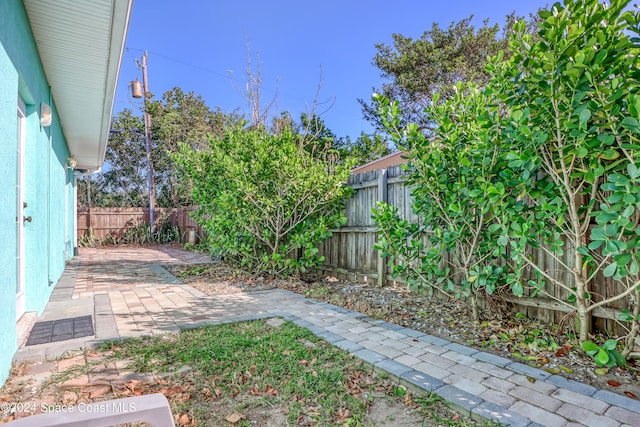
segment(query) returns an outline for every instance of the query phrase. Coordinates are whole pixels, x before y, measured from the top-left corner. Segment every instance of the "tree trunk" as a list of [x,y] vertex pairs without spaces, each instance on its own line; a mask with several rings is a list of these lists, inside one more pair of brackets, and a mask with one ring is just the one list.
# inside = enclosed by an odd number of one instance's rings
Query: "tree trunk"
[[464,275],[466,280],[469,285],[469,290],[471,303],[472,313],[473,318],[476,323],[479,323],[479,319],[478,300],[477,291],[474,286],[469,280],[470,279],[469,270],[467,266],[463,266]]
[[473,318],[476,323],[479,323],[480,319],[479,320],[478,299],[477,294],[475,290],[473,289],[473,285],[471,285],[471,302]]
[[636,341],[640,331],[640,325],[639,321],[640,313],[640,293],[637,289],[634,296],[631,300],[633,305],[632,310],[632,315],[634,318],[631,323],[631,328],[628,335],[625,338],[625,347],[622,352],[622,356],[627,359],[633,351],[636,345]]
[[591,331],[592,321],[592,314],[590,309],[589,311],[588,303],[589,299],[585,298],[586,286],[581,274],[574,274],[576,285],[576,308],[577,314],[576,318],[579,335],[579,341],[582,342],[588,340],[588,335]]

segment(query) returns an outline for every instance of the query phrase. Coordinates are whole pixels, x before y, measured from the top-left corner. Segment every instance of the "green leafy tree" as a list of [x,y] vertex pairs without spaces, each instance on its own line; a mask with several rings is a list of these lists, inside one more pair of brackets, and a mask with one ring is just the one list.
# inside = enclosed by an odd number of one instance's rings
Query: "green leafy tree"
[[391,151],[384,137],[378,134],[370,135],[363,133],[354,141],[348,137],[338,137],[328,128],[323,120],[318,115],[312,115],[302,114],[298,128],[301,135],[305,136],[310,143],[304,145],[307,151],[312,152],[320,147],[324,149],[330,147],[333,151],[337,160],[341,162],[349,162],[355,165],[362,165],[391,153]]
[[148,191],[147,180],[148,168],[145,151],[144,123],[141,117],[135,116],[131,110],[125,109],[118,113],[112,120],[112,129],[107,147],[104,170],[100,175],[95,177],[95,181],[99,190],[99,196],[93,198],[93,205],[98,206],[121,206],[140,207],[148,205]]
[[362,165],[385,156],[392,153],[392,151],[386,138],[380,134],[367,134],[362,132],[358,138],[353,142],[349,137],[338,138],[334,143],[334,147],[337,151],[340,159],[352,159],[356,165]]
[[208,148],[208,135],[219,137],[223,135],[227,125],[236,123],[241,119],[237,115],[227,114],[218,109],[212,110],[207,106],[203,98],[193,92],[185,93],[181,88],[177,87],[164,93],[161,100],[151,101],[148,106],[152,127],[151,131],[153,148],[154,181],[157,194],[158,206],[169,207],[192,204],[189,196],[192,183],[178,180],[177,169],[170,155],[178,151],[179,144],[184,143],[196,150]]
[[317,153],[325,152],[329,153],[332,148],[333,147],[337,137],[326,125],[323,119],[319,116],[315,114],[310,114],[302,113],[300,119],[300,123],[297,127],[297,132],[302,143],[303,149],[313,156]]
[[[540,169],[536,183],[528,194],[528,202],[512,212],[503,228],[511,252],[515,260],[531,267],[540,276],[536,289],[557,300],[553,292],[546,292],[543,283],[549,283],[569,294],[569,301],[559,301],[576,309],[580,340],[585,341],[592,325],[591,315],[595,309],[625,299],[632,309],[629,317],[633,320],[625,356],[629,353],[638,330],[640,271],[639,235],[640,181],[640,95],[640,40],[630,36],[639,33],[639,14],[624,10],[629,1],[613,0],[609,6],[593,0],[556,3],[550,10],[540,12],[540,28],[537,41],[526,35],[522,23],[516,28],[522,37],[512,39],[510,61],[492,63],[488,70],[496,76],[494,89],[510,112],[504,135],[514,147],[507,155],[510,169],[529,174]],[[617,287],[606,296],[593,294],[593,284],[603,276],[610,278]],[[554,259],[556,271],[550,270],[543,260]],[[532,247],[545,253],[544,259],[536,259]]]
[[210,139],[208,149],[196,150],[182,143],[179,154],[173,156],[183,176],[195,183],[192,194],[193,200],[199,207],[195,217],[207,229],[212,252],[252,269],[275,274],[293,274],[317,266],[323,259],[317,255],[317,244],[331,235],[331,229],[344,223],[343,205],[351,190],[344,186],[351,166],[331,162],[330,150],[322,148],[310,152],[304,148],[309,141],[289,128],[282,128],[278,134],[271,134],[262,127],[245,128],[239,126],[227,131],[223,137]]
[[[227,126],[234,126],[243,119],[235,113],[226,114],[218,109],[212,110],[206,105],[202,97],[191,92],[185,93],[178,87],[164,93],[161,100],[149,102],[148,109],[151,116],[152,158],[154,173],[154,184],[157,194],[157,205],[161,207],[172,207],[192,204],[189,194],[193,183],[178,179],[177,169],[170,155],[178,151],[179,143],[184,143],[197,150],[208,148],[208,135],[221,136]],[[114,116],[105,159],[105,166],[102,173],[91,178],[92,204],[96,206],[118,206],[139,207],[148,205],[148,174],[149,166],[146,155],[143,117],[134,115],[133,111],[125,109]],[[84,179],[78,200],[81,205],[88,202],[86,194],[88,186]]]
[[[453,95],[453,86],[458,82],[475,82],[481,86],[489,80],[489,75],[485,70],[488,58],[507,48],[507,39],[517,18],[512,14],[506,17],[506,22],[501,31],[500,25],[490,25],[486,19],[480,28],[476,28],[472,23],[473,16],[452,23],[445,29],[435,23],[417,39],[393,33],[393,45],[388,45],[383,43],[375,45],[377,52],[372,63],[382,72],[382,77],[388,80],[381,88],[374,90],[389,99],[399,101],[404,124],[415,123],[424,131],[433,127],[432,119],[423,112],[430,104],[435,93],[439,93],[439,99],[443,101]],[[363,100],[359,100],[363,110],[363,116],[379,130],[384,130],[384,126],[379,117],[376,103],[371,104]],[[536,27],[536,18],[531,18],[530,31]]]
[[[90,175],[77,178],[77,203],[78,207],[83,208],[97,206],[119,206],[116,204],[110,204],[110,200],[111,196],[102,192],[100,189],[101,177],[94,175]],[[102,200],[106,197],[106,201]]]
[[[616,0],[607,6],[595,0],[558,2],[549,10],[540,12],[539,33],[534,37],[528,33],[524,21],[517,24],[506,55],[497,55],[487,66],[491,78],[484,86],[485,107],[476,110],[477,99],[471,95],[441,115],[437,106],[428,109],[438,126],[435,131],[443,141],[437,151],[424,146],[412,152],[412,163],[419,165],[425,158],[435,170],[441,157],[448,155],[447,146],[458,140],[461,152],[469,141],[492,141],[488,144],[474,144],[488,161],[479,163],[468,157],[460,158],[458,165],[452,163],[437,174],[447,176],[446,185],[469,189],[454,194],[441,209],[455,211],[478,202],[477,185],[468,186],[468,180],[473,178],[482,186],[489,176],[491,184],[483,193],[490,202],[488,211],[466,212],[475,219],[479,213],[490,219],[487,231],[499,234],[481,236],[496,245],[491,255],[508,255],[511,268],[504,279],[515,294],[522,294],[526,285],[533,295],[541,294],[575,310],[580,341],[587,342],[594,310],[622,300],[627,307],[618,318],[629,327],[623,356],[627,358],[634,347],[640,324],[640,144],[640,20],[640,13],[626,10],[629,1]],[[418,186],[416,203],[428,212],[439,199],[426,191],[434,187],[431,171],[425,168],[411,181]],[[604,296],[595,294],[594,285],[605,277],[613,284]],[[480,169],[469,175],[461,173],[468,165],[490,165],[487,175]],[[464,223],[442,230],[447,224],[440,224],[440,233],[464,233]],[[521,275],[526,266],[536,274],[531,278]],[[412,125],[403,134],[413,135],[418,125]]]
[[480,298],[485,294],[493,294],[505,281],[506,269],[494,261],[506,252],[496,242],[500,235],[500,228],[495,219],[494,203],[506,193],[501,174],[504,168],[501,154],[502,146],[494,144],[496,129],[494,125],[500,109],[474,84],[464,85],[460,82],[453,87],[453,95],[443,103],[439,103],[436,95],[428,113],[438,125],[433,138],[427,138],[416,123],[403,127],[398,104],[378,95],[380,114],[388,132],[395,136],[395,141],[409,156],[407,184],[412,188],[412,210],[420,219],[419,224],[400,219],[396,208],[382,203],[372,212],[379,231],[379,239],[376,247],[384,257],[388,257],[394,267],[394,274],[404,279],[411,288],[436,290],[450,297],[469,299],[475,321],[479,320]]
[[344,163],[348,162],[355,165],[362,165],[391,153],[390,149],[385,138],[380,134],[368,135],[363,132],[354,142],[348,137],[339,137],[330,130],[319,116],[313,115],[302,114],[300,118],[299,133],[308,141],[305,145],[305,149],[311,153],[319,148],[326,149],[329,147],[336,161]]

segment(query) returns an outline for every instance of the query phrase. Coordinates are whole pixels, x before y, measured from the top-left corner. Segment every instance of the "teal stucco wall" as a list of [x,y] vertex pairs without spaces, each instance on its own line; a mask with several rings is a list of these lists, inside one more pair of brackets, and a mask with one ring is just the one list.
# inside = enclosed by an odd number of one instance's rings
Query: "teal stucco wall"
[[10,90],[10,86],[18,86],[18,74],[12,66],[3,47],[0,43],[0,74],[2,78],[0,82],[0,176],[4,183],[0,188],[0,200],[8,201],[0,211],[0,257],[3,261],[0,268],[0,301],[6,302],[0,313],[0,383],[4,383],[9,371],[11,359],[16,350],[16,333],[15,322],[16,312],[15,299],[17,278],[16,257],[16,246],[9,243],[17,240],[16,217],[16,210],[13,203],[16,199],[17,153],[15,143],[6,143],[16,139],[17,118],[16,113],[16,93]]
[[[67,259],[72,256],[74,220],[73,215],[73,174],[65,166],[69,153],[55,107],[55,93],[50,90],[30,28],[22,0],[1,0],[0,6],[0,114],[0,195],[4,208],[0,210],[0,258],[2,262],[0,278],[0,337],[0,385],[5,382],[9,372],[12,358],[17,349],[15,296],[17,283],[17,158],[17,101],[19,95],[26,103],[25,189],[26,216],[31,216],[33,221],[25,224],[25,282],[26,310],[41,313],[65,267]],[[40,106],[42,102],[52,105],[54,123],[46,129],[40,125]]]

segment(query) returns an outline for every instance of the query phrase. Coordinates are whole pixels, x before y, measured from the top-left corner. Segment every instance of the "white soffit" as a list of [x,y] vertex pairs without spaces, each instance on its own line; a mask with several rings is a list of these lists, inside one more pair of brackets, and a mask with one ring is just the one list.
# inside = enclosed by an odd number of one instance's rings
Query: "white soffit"
[[104,161],[118,77],[132,8],[133,0],[23,0],[37,46],[71,154],[77,160],[77,169],[99,169]]

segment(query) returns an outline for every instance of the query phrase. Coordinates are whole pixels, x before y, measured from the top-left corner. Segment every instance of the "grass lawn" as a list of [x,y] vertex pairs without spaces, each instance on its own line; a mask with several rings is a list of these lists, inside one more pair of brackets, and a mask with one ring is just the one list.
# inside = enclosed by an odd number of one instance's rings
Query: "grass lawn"
[[434,395],[424,394],[418,395],[375,372],[372,367],[313,335],[310,331],[279,319],[265,320],[204,327],[171,334],[107,343],[103,348],[114,360],[131,360],[130,368],[138,372],[159,374],[163,379],[144,392],[161,392],[168,396],[178,425],[235,426],[333,425],[358,426],[382,425],[391,426],[481,425],[452,411]]

